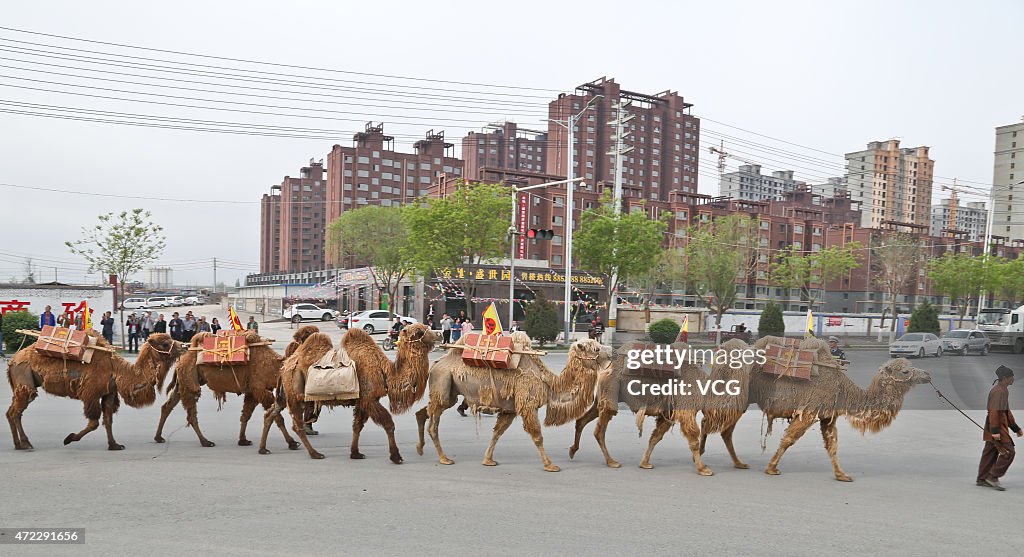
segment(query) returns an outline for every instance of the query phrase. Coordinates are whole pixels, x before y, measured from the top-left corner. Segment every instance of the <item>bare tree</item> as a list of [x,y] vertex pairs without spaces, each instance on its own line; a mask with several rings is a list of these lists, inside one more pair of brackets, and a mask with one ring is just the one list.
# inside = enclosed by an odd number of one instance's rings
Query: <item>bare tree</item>
[[888,296],[890,309],[892,316],[891,331],[895,331],[898,316],[897,307],[897,296],[906,289],[908,282],[915,278],[922,264],[922,257],[924,253],[924,247],[920,238],[914,235],[905,233],[896,233],[886,236],[876,236],[873,240],[872,272],[875,276],[875,282]]

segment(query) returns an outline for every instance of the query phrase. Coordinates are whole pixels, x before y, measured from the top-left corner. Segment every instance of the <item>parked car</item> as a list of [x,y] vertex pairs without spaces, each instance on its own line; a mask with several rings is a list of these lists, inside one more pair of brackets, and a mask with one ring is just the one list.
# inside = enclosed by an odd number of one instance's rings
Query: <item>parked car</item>
[[168,307],[178,307],[183,305],[183,298],[180,296],[173,296],[168,298]]
[[151,297],[147,299],[146,306],[147,309],[161,308],[168,307],[169,300],[165,297]]
[[[387,332],[393,325],[393,321],[390,319],[391,315],[388,310],[368,310],[351,314],[348,326],[352,328],[361,327],[368,333],[372,334],[375,332]],[[416,319],[409,317],[396,314],[396,318],[402,321],[409,321],[413,323],[418,323]]]
[[130,310],[131,309],[147,309],[147,298],[132,297],[124,300],[121,305],[122,309]]
[[907,333],[903,335],[889,346],[889,351],[890,357],[903,357],[910,356],[923,357],[926,355],[941,356],[943,351],[943,341],[933,334],[917,332],[915,333]]
[[304,319],[315,319],[324,321],[328,321],[334,319],[337,313],[336,311],[319,307],[313,304],[303,303],[298,304],[294,304],[285,309],[282,314],[284,318],[297,323]]
[[189,296],[185,297],[183,301],[184,305],[192,306],[199,305],[199,296]]
[[980,353],[982,355],[987,355],[991,346],[991,340],[983,331],[976,329],[957,329],[949,332],[942,337],[944,351],[951,352],[956,352],[962,356],[967,354],[972,351]]

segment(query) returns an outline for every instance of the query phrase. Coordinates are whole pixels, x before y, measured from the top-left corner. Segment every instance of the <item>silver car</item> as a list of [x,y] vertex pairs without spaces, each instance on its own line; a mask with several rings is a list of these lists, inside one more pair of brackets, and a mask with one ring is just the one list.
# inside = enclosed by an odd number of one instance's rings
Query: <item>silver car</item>
[[915,333],[907,333],[903,335],[889,346],[889,351],[890,357],[923,357],[926,355],[941,356],[943,352],[943,341],[935,335],[930,333],[917,332]]
[[984,355],[988,354],[991,344],[991,340],[983,331],[975,329],[959,329],[951,331],[942,337],[943,350],[947,352],[955,352],[962,356],[967,354],[972,351]]

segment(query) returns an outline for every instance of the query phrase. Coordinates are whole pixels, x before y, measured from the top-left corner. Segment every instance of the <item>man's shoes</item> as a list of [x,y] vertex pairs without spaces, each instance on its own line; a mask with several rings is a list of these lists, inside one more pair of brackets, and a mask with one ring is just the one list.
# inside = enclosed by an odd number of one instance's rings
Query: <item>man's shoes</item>
[[993,488],[998,491],[1004,491],[1007,489],[1002,486],[998,479],[993,478],[989,478],[984,481],[988,484],[988,486]]
[[989,483],[985,480],[981,479],[976,481],[976,486],[983,487],[991,487]]

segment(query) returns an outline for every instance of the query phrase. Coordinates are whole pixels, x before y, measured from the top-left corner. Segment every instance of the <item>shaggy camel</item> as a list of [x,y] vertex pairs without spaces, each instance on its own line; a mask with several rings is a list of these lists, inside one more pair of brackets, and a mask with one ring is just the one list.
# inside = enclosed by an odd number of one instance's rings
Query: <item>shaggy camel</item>
[[[359,399],[322,403],[323,406],[353,406],[353,434],[350,458],[355,459],[365,458],[358,448],[360,434],[367,420],[371,419],[385,430],[388,436],[391,461],[398,465],[403,461],[394,436],[394,422],[391,414],[379,401],[387,395],[391,412],[397,414],[404,413],[424,395],[429,364],[428,356],[434,345],[441,340],[440,334],[421,324],[413,324],[404,328],[399,335],[398,350],[395,362],[389,361],[380,346],[362,329],[349,329],[341,339],[342,345],[356,365],[360,394]],[[309,336],[285,361],[282,368],[278,401],[265,415],[260,447],[260,454],[268,454],[266,442],[271,421],[278,416],[286,403],[293,420],[293,430],[307,449],[311,458],[320,459],[325,457],[313,448],[305,431],[303,420],[305,383],[308,369],[335,347],[331,339],[326,333],[316,333]]]
[[[193,428],[203,448],[216,445],[204,436],[199,426],[196,408],[203,384],[211,389],[218,401],[224,401],[227,393],[244,394],[238,442],[239,446],[249,446],[253,444],[246,436],[247,425],[257,405],[261,404],[266,411],[274,404],[274,390],[278,384],[283,358],[268,345],[250,346],[249,362],[224,366],[214,364],[197,364],[199,351],[191,350],[179,360],[167,388],[168,398],[161,408],[161,416],[155,436],[156,443],[164,443],[162,432],[168,416],[180,402],[187,411],[187,424]],[[275,420],[290,449],[297,450],[300,446],[289,434],[282,418],[279,414]],[[318,331],[317,327],[309,326],[297,330],[289,347],[295,346],[310,335]],[[191,347],[196,348],[202,346],[203,340],[210,333],[199,333],[191,340]],[[246,334],[246,343],[251,345],[265,340],[253,331]]]
[[[915,368],[904,358],[889,360],[879,369],[866,391],[857,385],[838,367],[821,367],[818,374],[807,380],[790,379],[763,372],[756,364],[749,374],[749,383],[746,388],[748,402],[757,404],[768,419],[768,434],[775,419],[782,418],[789,422],[779,446],[764,471],[770,475],[779,475],[778,465],[785,452],[816,422],[820,423],[822,437],[837,480],[849,482],[853,479],[842,470],[837,457],[838,441],[836,423],[839,417],[845,416],[862,434],[868,431],[876,433],[891,425],[901,408],[904,398],[913,386],[930,382],[930,375],[925,371]],[[827,342],[816,339],[805,339],[800,347],[817,350],[816,361],[829,357]],[[742,414],[734,409],[724,412],[717,419],[733,427]],[[782,340],[776,337],[764,337],[756,343],[755,348],[763,348],[770,344],[781,344]],[[731,438],[725,438],[726,446],[733,452]],[[705,447],[706,435],[702,435],[701,450]]]
[[[38,353],[31,347],[26,347],[13,356],[9,363],[7,375],[13,393],[12,402],[6,413],[16,449],[25,450],[33,448],[23,428],[21,415],[38,394],[37,389],[41,386],[48,394],[82,401],[88,424],[82,431],[68,435],[64,440],[65,445],[80,440],[88,433],[98,428],[101,417],[106,431],[109,450],[121,450],[125,447],[115,441],[112,432],[113,417],[120,405],[121,396],[130,407],[142,408],[155,402],[157,389],[161,386],[170,367],[184,350],[184,346],[172,340],[169,335],[158,333],[149,336],[135,362],[130,363],[119,355],[105,351],[94,351],[90,364],[53,358]],[[88,331],[100,347],[110,345],[94,331]]]
[[[625,403],[636,416],[637,425],[642,433],[643,420],[649,416],[657,419],[639,467],[645,469],[653,468],[650,458],[654,449],[674,423],[679,423],[681,432],[686,437],[698,474],[710,477],[713,473],[702,461],[699,444],[701,429],[697,423],[696,414],[707,407],[721,407],[730,403],[731,396],[708,392],[702,395],[698,389],[698,382],[706,382],[710,379],[697,362],[704,360],[705,353],[693,352],[670,377],[651,377],[628,369],[626,360],[630,351],[644,349],[645,343],[636,342],[623,345],[618,351],[611,373],[599,380],[596,400],[586,414],[576,421],[574,442],[568,453],[572,459],[579,449],[581,435],[587,424],[598,418],[594,435],[609,467],[616,468],[622,466],[610,454],[604,441],[608,423],[617,415],[619,403]],[[650,394],[650,386],[671,384],[669,382],[680,382],[689,386],[687,394]],[[713,367],[711,381],[721,378],[727,372],[728,364],[721,363]],[[689,344],[678,342],[671,345],[673,350],[690,354]],[[743,469],[748,467],[731,452],[735,467]],[[732,340],[721,346],[726,351],[739,348]],[[723,437],[731,439],[732,427],[722,431]]]
[[[560,375],[553,373],[534,355],[522,355],[518,368],[505,370],[468,366],[462,361],[462,348],[454,348],[430,368],[430,396],[428,406],[417,412],[419,440],[416,451],[422,456],[424,444],[424,427],[429,417],[429,433],[442,464],[454,464],[442,449],[438,434],[440,415],[457,403],[460,393],[469,404],[474,414],[482,410],[497,412],[497,420],[482,464],[494,467],[493,453],[498,440],[518,415],[522,420],[524,429],[533,439],[546,471],[556,472],[561,469],[552,463],[545,451],[538,413],[540,407],[547,406],[544,426],[562,425],[579,418],[593,402],[598,373],[609,373],[611,365],[611,350],[594,340],[583,340],[574,344],[570,350],[567,365]],[[524,331],[512,334],[513,347],[522,350],[529,349],[533,343]]]

